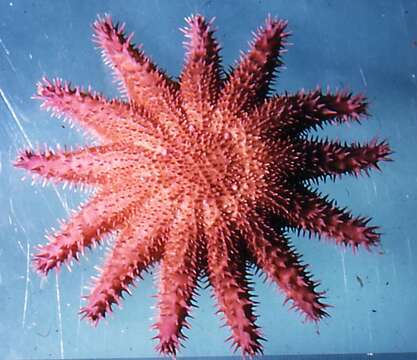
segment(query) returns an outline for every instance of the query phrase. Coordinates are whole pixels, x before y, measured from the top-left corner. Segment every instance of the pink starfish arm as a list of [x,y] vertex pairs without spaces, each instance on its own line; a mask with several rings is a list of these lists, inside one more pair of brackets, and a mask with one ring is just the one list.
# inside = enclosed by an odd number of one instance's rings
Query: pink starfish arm
[[[160,172],[152,162],[157,156],[153,151],[149,151],[138,146],[116,143],[106,145],[80,149],[73,151],[56,150],[48,149],[42,152],[38,151],[26,150],[22,151],[14,163],[14,166],[28,170],[36,175],[55,182],[59,182],[64,181],[76,184],[99,185],[114,184],[126,179],[139,171],[142,178],[147,174],[153,174]],[[112,176],[115,172],[119,173],[117,177]],[[138,171],[138,160],[141,163]]]
[[293,136],[318,127],[322,127],[326,123],[330,121],[335,121],[339,123],[346,122],[350,120],[359,121],[360,116],[368,116],[366,98],[361,95],[352,96],[352,94],[341,91],[333,95],[329,93],[323,94],[320,89],[309,92],[300,92],[294,95],[276,96],[268,100],[254,111],[251,117],[251,123],[262,129],[263,135],[274,134],[281,137],[287,135]]
[[121,81],[123,88],[131,101],[144,107],[155,115],[161,112],[168,114],[177,113],[176,109],[178,105],[177,99],[178,83],[168,78],[141,50],[137,49],[131,41],[133,33],[126,38],[124,31],[124,25],[119,26],[113,24],[109,15],[103,19],[98,19],[93,26],[95,32],[94,39],[101,48],[104,60],[114,71],[117,78]]
[[290,247],[288,239],[279,231],[268,225],[262,220],[258,214],[254,214],[250,223],[247,222],[241,223],[240,229],[249,251],[254,260],[254,262],[266,275],[269,279],[273,282],[285,293],[286,297],[285,303],[291,299],[293,303],[292,307],[302,312],[305,316],[307,320],[318,321],[323,317],[328,315],[325,309],[328,305],[322,303],[323,293],[315,290],[319,283],[312,280],[310,275],[306,270],[306,266],[301,264],[300,256]]
[[228,79],[224,87],[220,96],[219,107],[220,111],[229,114],[239,115],[243,111],[250,111],[268,95],[270,85],[274,77],[274,72],[282,63],[280,59],[285,43],[285,39],[289,34],[284,31],[287,25],[287,21],[278,20],[268,17],[263,28],[260,28],[254,37],[249,51],[243,55]]
[[160,261],[165,251],[165,246],[181,195],[179,191],[172,193],[172,188],[167,188],[161,191],[147,194],[143,199],[140,208],[122,227],[111,250],[108,254],[103,268],[99,270],[99,276],[93,279],[93,285],[89,295],[85,297],[87,304],[80,310],[80,314],[88,319],[95,325],[112,310],[112,303],[120,305],[123,291],[130,293],[129,286],[133,284],[136,278],[141,277],[141,274],[154,264]]
[[113,304],[120,305],[124,292],[131,294],[129,287],[139,277],[153,265],[161,259],[163,251],[163,245],[166,239],[161,235],[148,233],[136,223],[137,227],[130,223],[122,232],[117,239],[113,249],[100,272],[98,277],[93,278],[93,287],[89,294],[85,297],[87,304],[80,309],[80,314],[89,320],[95,325],[111,311]]
[[166,243],[163,257],[161,263],[161,271],[158,306],[159,310],[158,320],[153,326],[159,333],[153,338],[157,338],[159,342],[156,348],[159,353],[175,355],[179,349],[180,341],[187,338],[183,333],[183,328],[190,328],[187,320],[192,304],[193,296],[196,294],[198,277],[201,269],[201,259],[199,259],[198,229],[193,206],[188,200],[185,203],[181,204]]
[[323,198],[316,192],[309,189],[302,185],[297,186],[288,184],[286,188],[280,188],[275,190],[275,205],[279,204],[275,209],[275,213],[282,217],[297,229],[307,231],[327,238],[333,240],[338,244],[350,245],[354,251],[361,245],[368,249],[379,244],[379,240],[380,234],[375,231],[379,228],[375,226],[366,226],[371,219],[363,217],[354,217],[344,209],[340,209],[335,206],[333,202],[327,201],[327,196]]
[[185,105],[184,108],[190,119],[196,122],[202,122],[212,113],[213,107],[217,102],[217,98],[222,84],[222,79],[221,59],[219,54],[220,48],[213,35],[213,31],[211,28],[211,22],[207,23],[202,16],[197,15],[187,19],[188,26],[183,31],[186,38],[185,47],[187,51],[186,56],[186,62],[181,75],[180,87],[182,99]]
[[343,145],[339,142],[323,141],[305,141],[295,145],[296,150],[300,155],[296,162],[292,163],[295,165],[291,171],[294,177],[300,179],[313,179],[324,178],[327,176],[335,177],[337,175],[349,174],[358,176],[362,171],[369,175],[369,171],[373,168],[379,169],[379,161],[390,161],[389,156],[391,151],[386,141],[377,142],[376,138],[368,144],[362,144]]
[[154,133],[157,133],[156,123],[146,111],[141,107],[132,105],[116,100],[107,100],[101,95],[88,91],[84,91],[77,87],[73,88],[67,82],[63,82],[58,79],[51,81],[44,79],[42,83],[38,83],[36,98],[42,101],[41,107],[52,110],[53,115],[66,117],[76,122],[89,132],[97,137],[104,142],[137,141],[143,140],[152,144],[161,145]]
[[237,248],[236,239],[238,239],[238,234],[233,234],[227,229],[218,224],[214,227],[206,230],[208,258],[208,274],[210,283],[214,289],[214,293],[218,303],[219,312],[223,312],[226,323],[230,329],[232,334],[227,340],[232,340],[236,351],[239,347],[243,355],[253,356],[262,352],[262,346],[260,341],[264,340],[258,327],[255,322],[257,317],[253,311],[255,303],[252,299],[250,292],[252,289],[247,279],[246,266],[245,261],[244,252]]
[[86,248],[100,242],[103,237],[110,232],[119,228],[137,211],[144,198],[149,196],[146,188],[141,189],[141,193],[138,195],[138,183],[133,186],[116,189],[112,187],[100,191],[92,197],[86,205],[82,206],[80,210],[72,215],[66,222],[61,225],[61,229],[47,236],[49,243],[39,247],[39,251],[34,257],[34,263],[37,270],[41,273],[45,275],[53,268],[59,268],[61,264],[70,262],[73,258],[77,260],[80,253],[83,254]]
[[366,144],[360,144],[354,143],[349,145],[338,142],[339,141],[299,140],[276,139],[271,147],[271,152],[274,162],[270,165],[272,170],[273,176],[277,178],[282,177],[296,181],[311,180],[316,182],[320,179],[324,180],[329,176],[333,179],[337,176],[341,176],[345,174],[353,175],[357,176],[363,172],[369,175],[369,171],[374,168],[379,169],[379,162],[384,161],[390,161],[389,155],[392,153],[386,141],[379,142],[375,139]]

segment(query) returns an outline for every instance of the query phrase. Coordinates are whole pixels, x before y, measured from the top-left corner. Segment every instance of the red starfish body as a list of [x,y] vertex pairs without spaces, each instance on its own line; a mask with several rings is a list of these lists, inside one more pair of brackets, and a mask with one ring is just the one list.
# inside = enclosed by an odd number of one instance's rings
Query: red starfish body
[[309,320],[316,321],[327,315],[322,292],[317,291],[318,282],[314,281],[287,238],[287,230],[292,229],[323,236],[345,246],[371,248],[380,242],[377,227],[367,225],[369,218],[355,217],[310,187],[312,182],[348,174],[356,175],[374,168],[391,153],[388,144],[374,140],[367,144],[342,144],[336,141],[312,139],[307,136],[308,131],[329,123],[356,121],[367,114],[365,97],[344,92],[324,93],[320,89],[292,94],[272,95],[270,90],[277,68],[282,64],[281,57],[287,36],[285,21],[268,18],[264,26],[257,31],[247,53],[243,54],[230,73],[225,74],[221,65],[220,48],[214,37],[212,25],[201,16],[187,18],[185,64],[178,81],[169,78],[124,34],[124,27],[113,24],[109,16],[94,22],[95,42],[101,47],[104,60],[115,74],[128,101],[108,100],[102,95],[70,86],[67,82],[43,80],[38,86],[37,96],[54,115],[66,117],[98,138],[100,144],[72,150],[23,150],[14,165],[50,181],[93,186],[97,189],[94,195],[55,232],[48,235],[49,243],[41,246],[33,261],[37,269],[42,275],[80,257],[86,248],[101,242],[108,234],[117,235],[80,314],[95,323],[99,322],[121,299],[124,292],[154,264],[160,263],[158,302],[159,315],[155,325],[160,353],[174,354],[178,351],[200,279],[206,278],[213,290],[219,309],[230,329],[232,343],[246,356],[262,352],[262,335],[257,325],[249,273],[252,265],[261,270],[285,295],[287,300]]

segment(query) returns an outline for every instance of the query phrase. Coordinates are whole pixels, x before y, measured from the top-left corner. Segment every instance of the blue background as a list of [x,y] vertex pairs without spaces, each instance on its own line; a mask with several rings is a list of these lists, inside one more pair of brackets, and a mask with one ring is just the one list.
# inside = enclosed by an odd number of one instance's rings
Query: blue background
[[[328,295],[327,302],[332,303],[331,317],[322,321],[317,330],[314,324],[304,324],[300,316],[282,305],[283,298],[275,288],[255,278],[260,304],[258,308],[259,322],[269,340],[265,345],[265,354],[352,353],[417,351],[417,243],[416,239],[417,185],[417,92],[417,2],[412,0],[350,1],[312,0],[238,1],[44,1],[0,0],[0,359],[154,356],[151,325],[155,316],[152,275],[146,277],[111,318],[94,328],[77,316],[84,287],[95,272],[93,266],[102,260],[103,252],[97,249],[73,267],[72,274],[64,268],[58,276],[50,274],[47,280],[41,280],[31,270],[29,256],[43,239],[44,230],[57,225],[57,218],[67,218],[69,208],[76,208],[85,195],[52,187],[31,186],[30,180],[20,181],[23,173],[10,166],[19,148],[40,143],[85,144],[80,134],[40,111],[38,102],[31,99],[37,82],[44,74],[51,78],[58,76],[84,86],[90,85],[108,96],[118,96],[111,75],[91,42],[91,25],[98,14],[110,13],[115,20],[124,21],[153,60],[172,75],[178,76],[183,63],[182,33],[177,29],[184,25],[184,17],[199,12],[210,18],[215,16],[225,65],[232,65],[241,50],[246,50],[251,31],[261,25],[268,13],[289,20],[293,43],[284,59],[286,66],[277,83],[277,91],[293,91],[329,85],[333,89],[346,87],[369,96],[371,117],[362,124],[327,128],[319,134],[350,141],[366,141],[375,136],[388,139],[395,152],[392,163],[383,163],[381,173],[373,172],[370,178],[344,178],[334,184],[324,183],[319,187],[356,214],[373,216],[373,223],[382,227],[383,255],[362,250],[356,255],[328,243],[292,236],[295,244]],[[224,342],[229,330],[221,328],[209,290],[204,290],[198,300],[200,306],[195,312],[182,355],[229,355],[231,349]]]

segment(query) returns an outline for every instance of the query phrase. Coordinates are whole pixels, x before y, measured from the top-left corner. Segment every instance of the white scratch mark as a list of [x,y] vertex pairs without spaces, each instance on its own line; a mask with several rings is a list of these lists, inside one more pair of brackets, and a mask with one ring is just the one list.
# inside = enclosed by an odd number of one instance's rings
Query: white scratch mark
[[377,281],[376,282],[378,286],[381,284],[380,266],[379,268],[378,263],[376,267],[375,265],[375,269],[376,277]]
[[[10,214],[12,214],[13,218],[16,219],[16,217],[13,204],[13,200],[10,196],[9,200]],[[18,238],[17,243],[18,245],[20,250],[21,250],[23,255],[26,255],[27,253],[24,249],[24,248],[21,241]],[[11,221],[11,218],[9,214],[9,221]],[[23,229],[24,231],[24,228]]]
[[[83,273],[81,273],[80,286],[80,297],[79,308],[83,307],[82,306],[83,292],[84,285],[83,287],[84,281],[84,277]],[[79,340],[80,330],[81,318],[82,317],[78,316],[78,320],[76,333],[76,337],[77,351],[79,348]]]
[[6,55],[7,62],[8,62],[11,68],[14,72],[17,72],[16,69],[10,59],[10,52],[5,45],[1,38],[0,39],[0,45],[3,49]]
[[345,253],[343,250],[341,253],[340,251],[342,263],[342,267],[344,283],[344,288],[346,294],[348,291],[347,282],[347,278],[345,262]]
[[26,323],[26,319],[28,302],[29,293],[30,273],[30,244],[28,239],[27,237],[26,248],[26,273],[25,290],[24,303],[23,307],[22,324],[22,328],[24,328]]
[[[3,91],[1,87],[0,89],[0,95],[7,107],[11,115],[15,121],[24,138],[26,142],[29,146],[31,148],[33,148],[32,142],[30,140],[19,119],[10,102]],[[69,209],[68,205],[61,195],[58,191],[56,185],[53,185],[53,188],[60,202],[67,213],[68,215],[69,213]]]
[[391,259],[391,263],[393,272],[394,280],[397,281],[397,272],[395,260],[394,256],[392,254]]
[[64,210],[66,211],[67,215],[71,214],[70,213],[70,210],[67,202],[61,195],[58,190],[57,186],[54,184],[52,184],[54,190]]
[[15,121],[27,143],[32,149],[33,147],[33,146],[30,140],[21,123],[17,115],[2,89],[1,87],[0,89],[0,95],[7,107],[12,117]]
[[18,245],[20,249],[24,254],[25,252],[25,251],[23,247],[22,242],[19,240],[17,240]]
[[8,57],[10,54],[10,52],[6,47],[3,42],[1,38],[0,39],[0,44]]
[[406,11],[404,7],[403,2],[400,1],[399,3],[400,5],[400,13],[402,17],[402,21],[401,22],[405,35],[409,36],[409,33],[407,25],[407,20],[405,15],[406,13]]
[[56,283],[55,281],[56,287],[56,296],[57,302],[58,322],[59,331],[60,349],[60,358],[64,360],[64,354],[63,333],[62,318],[61,303],[60,296],[59,277],[57,272],[56,275]]
[[48,283],[48,278],[44,276],[42,276],[40,280],[40,289],[45,289]]
[[367,204],[370,205],[371,205],[372,201],[372,197],[370,188],[368,187],[370,186],[366,186],[365,188],[365,192],[367,200]]
[[368,327],[368,332],[369,344],[372,349],[374,345],[373,346],[374,338],[373,340],[372,325],[371,316],[369,312],[367,317]]
[[367,83],[362,67],[360,67],[359,70],[364,86],[366,87],[368,86]]
[[373,188],[375,197],[376,199],[378,194],[377,193],[377,186],[375,181],[372,181]]
[[406,236],[406,238],[408,253],[409,260],[412,270],[413,270],[412,273],[414,273],[414,258],[412,254],[413,254],[410,238],[409,236]]
[[[22,327],[24,327],[26,323],[29,293],[30,275],[30,244],[28,240],[26,244],[26,252],[24,249],[22,244],[18,239],[18,244],[20,248],[26,255],[26,278],[25,295],[22,319]],[[19,129],[27,145],[33,149],[33,145],[20,120],[17,114],[2,88],[0,88],[0,96],[7,108],[9,112]],[[61,305],[58,273],[56,273],[56,293],[60,340],[60,355],[61,359],[64,359],[64,351],[63,334]],[[60,202],[68,214],[69,211],[68,205],[56,188],[56,186],[53,186],[54,189]],[[0,38],[0,44],[8,56],[9,54],[8,49],[4,45],[4,44]],[[9,202],[10,204],[11,212],[14,213],[11,198]],[[9,62],[13,70],[15,70],[13,66],[9,59]]]

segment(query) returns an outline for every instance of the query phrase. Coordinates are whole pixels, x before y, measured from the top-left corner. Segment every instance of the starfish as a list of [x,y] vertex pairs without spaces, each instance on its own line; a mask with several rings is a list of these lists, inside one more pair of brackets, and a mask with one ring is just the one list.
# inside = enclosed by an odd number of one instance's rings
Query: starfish
[[325,125],[359,120],[367,115],[366,97],[344,91],[324,92],[320,89],[280,95],[271,93],[288,35],[287,22],[270,17],[256,32],[248,50],[227,74],[222,68],[219,43],[215,40],[212,22],[198,15],[188,19],[184,29],[186,53],[185,65],[178,80],[172,79],[155,65],[124,31],[124,25],[114,24],[109,15],[94,22],[94,40],[102,50],[104,62],[109,65],[120,84],[123,100],[108,100],[102,94],[72,86],[66,81],[42,79],[37,88],[37,97],[54,116],[63,116],[97,138],[98,144],[72,149],[51,148],[22,151],[14,164],[49,182],[95,187],[95,193],[58,230],[47,235],[49,242],[39,248],[33,260],[37,271],[45,276],[50,271],[79,258],[85,250],[114,235],[112,246],[97,277],[93,278],[91,290],[80,313],[94,324],[103,319],[141,277],[155,264],[160,264],[157,320],[155,325],[158,352],[175,355],[186,336],[184,332],[199,288],[204,281],[212,287],[218,308],[231,332],[230,341],[244,355],[252,356],[262,352],[264,338],[257,324],[251,270],[259,270],[284,293],[285,299],[308,320],[316,322],[328,315],[324,295],[289,240],[288,230],[303,231],[355,249],[361,246],[370,249],[378,245],[380,236],[377,227],[368,225],[369,218],[354,216],[311,187],[320,180],[335,179],[345,174],[357,176],[374,168],[391,153],[386,141],[373,140],[366,144],[343,144],[338,141],[312,139],[307,132]]

